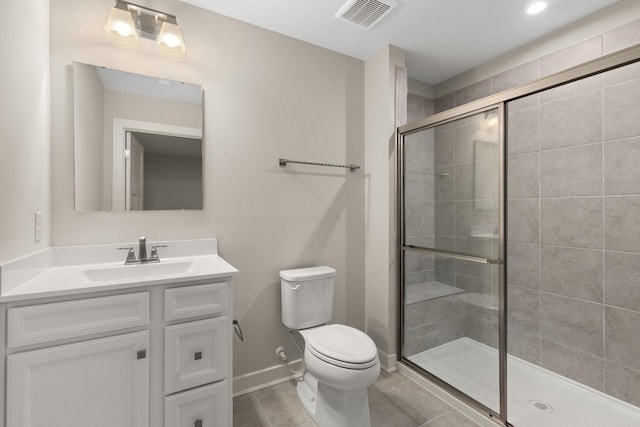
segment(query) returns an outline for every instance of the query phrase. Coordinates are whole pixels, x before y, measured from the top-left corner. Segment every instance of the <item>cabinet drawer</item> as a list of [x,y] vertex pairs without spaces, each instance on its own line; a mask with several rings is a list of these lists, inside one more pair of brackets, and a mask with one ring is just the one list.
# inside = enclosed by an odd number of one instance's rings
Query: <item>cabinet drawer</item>
[[181,393],[165,398],[165,427],[224,427],[228,426],[228,415],[229,409],[228,394],[228,381],[225,380],[218,383]]
[[15,347],[24,345],[42,343],[54,340],[77,337],[94,333],[106,332],[149,324],[149,292],[141,292],[132,294],[120,295],[14,308],[8,309],[8,347]]
[[229,325],[228,318],[226,316],[217,318],[166,327],[165,332],[165,393],[168,394],[222,379],[228,377],[228,334]]
[[225,313],[228,305],[228,284],[225,282],[219,283],[191,286],[168,289],[165,292],[165,311],[164,315],[165,321],[175,320],[204,315],[221,314]]

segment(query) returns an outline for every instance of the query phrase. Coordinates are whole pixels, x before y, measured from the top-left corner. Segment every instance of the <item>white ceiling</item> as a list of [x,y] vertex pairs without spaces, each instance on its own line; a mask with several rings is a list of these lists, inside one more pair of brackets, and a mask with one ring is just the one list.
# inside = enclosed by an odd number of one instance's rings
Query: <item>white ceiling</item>
[[202,91],[201,86],[187,83],[143,75],[97,66],[75,63],[77,66],[86,66],[95,67],[105,89],[108,90],[146,96],[194,104],[202,104]]
[[386,17],[371,29],[367,30],[335,18],[335,14],[347,0],[179,0],[184,2],[341,53],[366,60],[389,43],[405,51],[408,73],[411,78],[435,85],[614,3],[619,0],[551,0],[548,9],[538,15],[529,16],[524,13],[524,8],[532,0],[399,0],[399,5]]

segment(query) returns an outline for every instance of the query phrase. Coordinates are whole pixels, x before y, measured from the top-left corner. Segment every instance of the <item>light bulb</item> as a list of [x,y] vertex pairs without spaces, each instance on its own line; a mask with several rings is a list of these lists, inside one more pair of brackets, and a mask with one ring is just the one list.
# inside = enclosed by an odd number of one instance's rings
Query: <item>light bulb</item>
[[162,38],[162,43],[166,44],[169,47],[173,48],[179,45],[180,44],[180,40],[179,39],[176,35],[172,34],[167,34]]
[[138,45],[138,34],[133,19],[132,13],[127,10],[117,8],[113,8],[110,13],[107,23],[105,26],[105,30],[107,37],[114,41],[131,45]]
[[186,48],[182,37],[180,29],[177,24],[164,21],[162,24],[157,40],[158,48],[165,53],[178,56],[184,56]]
[[124,37],[131,35],[133,33],[133,29],[132,28],[128,23],[119,21],[121,22],[115,22],[113,26],[113,29],[120,35]]

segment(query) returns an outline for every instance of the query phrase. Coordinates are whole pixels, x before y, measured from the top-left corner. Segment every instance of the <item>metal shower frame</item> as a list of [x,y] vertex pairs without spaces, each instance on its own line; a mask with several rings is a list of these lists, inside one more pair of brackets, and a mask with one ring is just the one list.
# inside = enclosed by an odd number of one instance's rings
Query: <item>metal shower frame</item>
[[[506,281],[506,241],[507,219],[506,197],[507,147],[506,132],[507,103],[534,94],[640,61],[640,44],[629,48],[610,54],[527,84],[486,97],[397,128],[395,153],[397,162],[396,173],[397,195],[397,251],[398,279],[397,322],[398,334],[397,351],[398,361],[416,371],[454,396],[495,421],[498,425],[511,426],[507,419],[507,332],[506,301],[507,294]],[[498,108],[499,126],[499,200],[498,213],[499,219],[498,233],[499,245],[498,258],[492,259],[479,257],[472,255],[406,245],[405,240],[404,199],[404,140],[405,136],[472,115]],[[404,254],[408,251],[417,251],[434,255],[483,263],[500,265],[499,280],[499,347],[499,386],[500,410],[496,412],[403,357],[404,327]]]

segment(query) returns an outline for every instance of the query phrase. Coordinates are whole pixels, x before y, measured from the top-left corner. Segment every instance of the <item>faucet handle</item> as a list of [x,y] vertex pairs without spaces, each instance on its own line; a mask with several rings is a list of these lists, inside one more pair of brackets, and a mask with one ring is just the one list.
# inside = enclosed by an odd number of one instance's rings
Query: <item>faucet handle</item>
[[159,256],[157,250],[157,248],[164,248],[168,246],[166,245],[153,245],[151,249],[151,251],[149,259],[150,262],[158,262],[160,261]]
[[121,247],[115,249],[120,250],[126,250],[128,251],[126,260],[125,261],[125,265],[138,262],[137,261],[135,255],[134,248],[132,247]]

